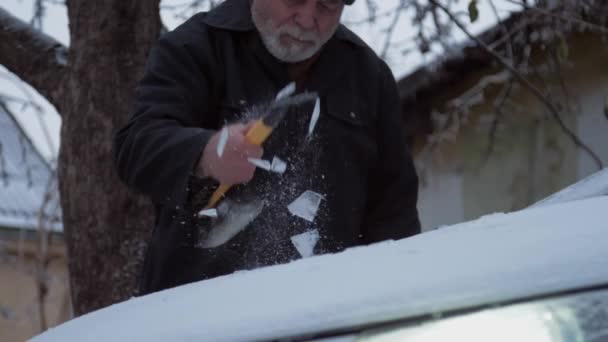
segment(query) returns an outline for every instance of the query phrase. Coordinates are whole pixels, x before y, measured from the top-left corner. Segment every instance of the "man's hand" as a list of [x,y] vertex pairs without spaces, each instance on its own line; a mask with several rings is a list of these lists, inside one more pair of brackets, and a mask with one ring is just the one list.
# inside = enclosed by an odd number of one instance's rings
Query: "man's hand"
[[248,142],[245,136],[253,123],[247,125],[241,124],[235,124],[227,126],[228,134],[228,138],[221,158],[217,152],[217,147],[220,140],[220,136],[221,132],[218,132],[211,137],[205,148],[202,156],[199,160],[196,171],[196,175],[203,178],[210,177],[218,181],[223,184],[239,184],[248,182],[252,179],[255,171],[255,166],[248,162],[248,158],[261,158],[263,154],[263,149],[259,146],[251,144]]

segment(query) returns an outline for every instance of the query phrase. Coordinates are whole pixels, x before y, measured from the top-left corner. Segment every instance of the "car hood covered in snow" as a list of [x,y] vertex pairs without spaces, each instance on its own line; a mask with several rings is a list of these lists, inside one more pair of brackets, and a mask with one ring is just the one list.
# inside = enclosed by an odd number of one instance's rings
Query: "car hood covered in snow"
[[494,214],[469,222],[444,228],[403,240],[350,249],[342,253],[308,258],[288,264],[244,272],[196,283],[130,300],[92,313],[66,323],[37,337],[34,341],[209,341],[262,340],[297,336],[348,328],[366,324],[468,308],[608,283],[608,196],[530,209],[510,214]]

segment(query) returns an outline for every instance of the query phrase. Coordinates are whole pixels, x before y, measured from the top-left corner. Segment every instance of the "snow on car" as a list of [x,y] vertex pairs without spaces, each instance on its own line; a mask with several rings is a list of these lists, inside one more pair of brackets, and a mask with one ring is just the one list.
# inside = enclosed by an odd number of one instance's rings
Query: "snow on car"
[[[287,264],[243,272],[186,285],[126,301],[88,314],[49,330],[33,339],[37,341],[252,341],[262,340],[377,341],[426,340],[440,333],[449,340],[488,340],[488,335],[470,335],[487,330],[494,334],[489,340],[548,337],[540,341],[554,341],[558,335],[549,324],[575,323],[581,341],[593,340],[582,331],[573,314],[566,310],[578,294],[592,297],[589,302],[602,304],[604,315],[596,319],[600,338],[608,338],[608,265],[608,195],[535,207],[508,214],[495,214],[405,239],[349,249],[341,253],[311,257]],[[534,300],[559,300],[554,302],[535,304]],[[502,309],[491,309],[500,305],[508,305]],[[516,304],[530,301],[522,307]]]

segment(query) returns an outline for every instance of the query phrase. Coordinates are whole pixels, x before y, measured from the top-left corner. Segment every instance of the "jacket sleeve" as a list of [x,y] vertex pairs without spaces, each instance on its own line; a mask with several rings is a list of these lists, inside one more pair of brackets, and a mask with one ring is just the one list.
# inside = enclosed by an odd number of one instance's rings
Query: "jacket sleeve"
[[189,28],[183,26],[163,36],[152,50],[147,63],[145,73],[136,90],[133,112],[126,126],[118,131],[114,138],[114,160],[119,177],[128,185],[148,196],[157,204],[181,205],[185,202],[187,195],[187,187],[194,168],[206,144],[217,128],[218,118],[210,101],[214,96],[214,84],[219,76],[211,74],[220,68],[215,67],[210,45],[205,39],[203,32]]
[[389,239],[400,239],[420,233],[420,225],[417,208],[418,186],[418,179],[411,155],[408,150],[403,123],[396,83],[388,66],[381,61],[379,104],[377,122],[378,163],[373,170],[369,184],[366,216],[363,229],[365,242],[372,243]]

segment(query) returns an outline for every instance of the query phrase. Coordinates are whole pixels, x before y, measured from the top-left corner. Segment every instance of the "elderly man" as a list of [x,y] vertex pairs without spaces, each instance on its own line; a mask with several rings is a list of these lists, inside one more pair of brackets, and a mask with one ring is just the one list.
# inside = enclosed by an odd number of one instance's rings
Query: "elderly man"
[[[144,76],[137,89],[134,112],[128,123],[115,137],[115,156],[118,173],[126,183],[152,198],[157,208],[157,223],[147,252],[141,286],[142,294],[242,270],[288,262],[308,255],[337,252],[349,247],[415,235],[421,231],[416,207],[418,181],[406,144],[395,81],[387,65],[353,33],[339,23],[345,5],[355,0],[227,0],[210,12],[198,14],[173,31],[163,36],[151,53]],[[264,116],[278,91],[291,82],[295,82],[297,92],[317,92],[320,115],[316,123],[311,118],[315,101],[291,107],[261,148],[245,137],[252,126],[251,122]],[[197,213],[203,209],[219,183],[235,184],[220,204],[229,203],[218,218],[198,217]],[[287,167],[284,174],[255,169],[251,157],[271,160],[275,157],[285,160]],[[225,241],[213,245],[201,241],[218,232],[233,232]]]

